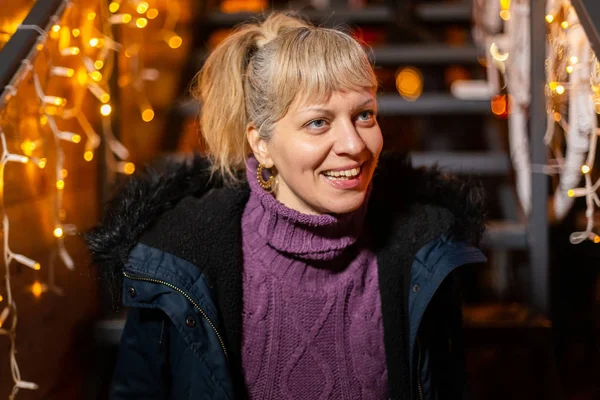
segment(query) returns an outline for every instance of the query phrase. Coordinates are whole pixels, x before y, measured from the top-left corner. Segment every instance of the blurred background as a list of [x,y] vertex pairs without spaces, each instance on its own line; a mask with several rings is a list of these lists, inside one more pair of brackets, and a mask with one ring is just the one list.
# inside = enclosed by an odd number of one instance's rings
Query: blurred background
[[[199,104],[189,98],[189,87],[209,52],[238,24],[272,10],[297,9],[317,24],[344,29],[368,46],[380,83],[380,123],[388,151],[411,152],[415,165],[435,165],[459,175],[475,175],[484,182],[491,216],[483,245],[490,262],[483,268],[462,270],[467,362],[474,399],[600,399],[600,237],[592,231],[597,219],[594,164],[599,88],[594,79],[600,68],[595,57],[584,61],[600,42],[592,28],[600,23],[600,7],[592,1],[490,0],[222,0],[72,0],[10,0],[0,8],[0,134],[1,138],[0,189],[4,244],[0,280],[0,399],[16,393],[18,399],[105,399],[126,310],[115,311],[101,279],[89,259],[80,234],[98,222],[103,206],[119,183],[149,161],[166,154],[202,151],[198,120]],[[590,104],[592,131],[578,145],[565,122],[586,119],[574,107],[577,86],[569,74],[584,73],[583,104]],[[583,27],[584,54],[575,57],[569,28]],[[557,211],[559,200],[572,198],[567,207]]]

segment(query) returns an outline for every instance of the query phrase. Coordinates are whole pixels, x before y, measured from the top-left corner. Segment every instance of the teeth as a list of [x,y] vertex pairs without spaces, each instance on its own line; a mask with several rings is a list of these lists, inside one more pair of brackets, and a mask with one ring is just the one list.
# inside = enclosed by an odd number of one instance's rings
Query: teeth
[[348,178],[358,176],[360,172],[361,168],[359,167],[360,168],[349,169],[351,170],[337,171],[328,171],[324,173],[326,176],[334,178]]

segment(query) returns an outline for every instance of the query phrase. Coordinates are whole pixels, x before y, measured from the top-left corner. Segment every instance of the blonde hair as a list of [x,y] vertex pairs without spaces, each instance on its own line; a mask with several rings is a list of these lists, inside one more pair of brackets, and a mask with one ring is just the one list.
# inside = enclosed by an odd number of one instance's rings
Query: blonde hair
[[218,172],[227,181],[236,181],[237,172],[244,169],[246,159],[251,151],[246,135],[247,125],[252,124],[266,141],[271,137],[275,123],[285,115],[294,100],[305,100],[326,101],[333,91],[362,90],[377,90],[377,81],[369,59],[361,45],[349,35],[338,30],[316,27],[296,17],[281,13],[271,13],[263,23],[251,23],[240,26],[211,53],[198,75],[193,94],[202,104],[200,120],[202,134],[208,155],[212,162],[213,172]]

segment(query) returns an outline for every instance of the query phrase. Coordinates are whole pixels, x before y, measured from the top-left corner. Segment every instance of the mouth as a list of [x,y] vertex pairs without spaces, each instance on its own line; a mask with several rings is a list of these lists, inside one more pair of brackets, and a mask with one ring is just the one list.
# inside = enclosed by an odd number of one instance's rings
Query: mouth
[[362,164],[357,166],[351,167],[345,167],[341,169],[334,169],[321,172],[325,177],[333,181],[337,181],[352,180],[359,178],[362,171],[363,166]]

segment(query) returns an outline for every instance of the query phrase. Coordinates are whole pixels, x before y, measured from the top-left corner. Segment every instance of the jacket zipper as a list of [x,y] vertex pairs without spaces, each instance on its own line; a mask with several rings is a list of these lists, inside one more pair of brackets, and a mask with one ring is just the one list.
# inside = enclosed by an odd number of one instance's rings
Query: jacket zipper
[[424,400],[423,390],[421,380],[421,361],[422,357],[420,340],[418,335],[416,339],[418,351],[417,368],[417,385],[419,394],[419,398],[420,400]]
[[124,276],[130,279],[141,281],[145,281],[164,285],[182,294],[199,312],[206,320],[216,335],[219,341],[224,354],[226,359],[228,359],[228,355],[225,346],[224,342],[214,323],[211,320],[203,309],[195,302],[191,296],[181,289],[167,282],[151,278],[135,276],[123,271]]

